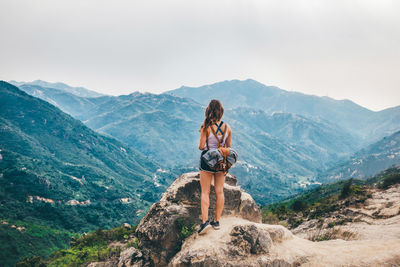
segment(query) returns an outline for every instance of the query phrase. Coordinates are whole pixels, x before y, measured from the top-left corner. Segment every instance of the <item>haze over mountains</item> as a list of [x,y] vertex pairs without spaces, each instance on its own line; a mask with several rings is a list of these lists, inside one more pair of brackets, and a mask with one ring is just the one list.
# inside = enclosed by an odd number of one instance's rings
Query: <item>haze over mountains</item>
[[183,86],[177,89],[168,91],[166,93],[182,97],[189,97],[204,105],[208,103],[210,99],[215,98],[221,100],[225,107],[231,108],[238,107],[249,107],[262,109],[269,113],[274,112],[288,112],[297,114],[310,116],[314,118],[321,118],[338,125],[348,131],[356,134],[367,142],[372,142],[390,134],[397,130],[400,123],[400,105],[394,108],[390,108],[377,112],[369,110],[349,100],[337,100],[327,97],[321,97],[295,92],[286,91],[274,86],[267,86],[251,79],[242,81],[238,80],[224,81],[199,87],[191,87]]
[[71,93],[78,96],[85,97],[97,97],[105,95],[85,88],[83,87],[72,87],[64,83],[59,82],[55,83],[48,82],[41,80],[35,80],[31,82],[20,82],[12,80],[8,82],[18,87],[25,84],[41,86],[42,87],[57,89],[62,91]]
[[357,178],[361,179],[373,176],[380,171],[399,164],[400,152],[400,130],[389,136],[385,137],[381,140],[362,149],[354,154],[349,160],[338,163],[332,168],[324,172],[322,177],[317,179],[322,182],[329,182],[333,180],[352,178]]
[[[138,93],[118,96],[82,97],[66,86],[56,89],[40,86],[49,84],[36,82],[17,85],[30,94],[41,98],[57,106],[98,132],[112,136],[133,147],[161,165],[165,169],[184,167],[197,168],[199,153],[198,146],[198,129],[204,117],[204,108],[212,98],[220,99],[225,107],[224,120],[230,124],[234,133],[232,143],[239,153],[239,163],[230,171],[240,177],[239,184],[249,191],[258,203],[268,203],[282,198],[300,190],[307,184],[330,180],[321,177],[329,176],[333,178],[332,174],[323,174],[329,168],[331,173],[337,163],[343,164],[357,151],[400,129],[400,107],[374,112],[347,100],[336,100],[326,97],[311,96],[295,92],[290,92],[271,86],[266,86],[251,79],[225,81],[196,88],[182,87],[162,94]],[[397,156],[389,162],[399,162]],[[376,172],[382,170],[376,167]]]

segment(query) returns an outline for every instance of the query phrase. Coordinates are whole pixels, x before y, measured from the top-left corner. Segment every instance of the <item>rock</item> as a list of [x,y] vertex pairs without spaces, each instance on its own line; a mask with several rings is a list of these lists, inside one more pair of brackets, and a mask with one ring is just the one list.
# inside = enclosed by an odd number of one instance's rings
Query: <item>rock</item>
[[[395,215],[400,202],[400,185],[385,191],[378,191],[361,207],[344,207],[342,211],[333,213],[321,223],[317,219],[303,223],[296,230],[296,236],[282,225],[270,225],[261,223],[261,212],[251,196],[240,189],[234,176],[228,175],[227,182],[224,186],[225,198],[225,205],[220,222],[220,230],[212,229],[206,235],[198,235],[196,231],[201,221],[200,215],[200,186],[198,173],[186,173],[176,179],[163,195],[159,202],[153,204],[148,212],[136,228],[135,236],[139,238],[139,250],[133,247],[124,249],[117,258],[103,262],[95,262],[87,265],[93,267],[142,267],[165,266],[172,267],[195,266],[225,266],[236,267],[247,266],[262,267],[329,266],[400,266],[400,215]],[[333,230],[340,229],[349,231],[357,229],[358,240],[347,240],[337,239],[315,242],[299,237],[303,233],[308,233],[317,227],[346,218],[347,222],[328,229]],[[215,193],[212,185],[210,196],[210,214],[212,219],[215,211]],[[184,240],[179,227],[182,223],[181,218],[188,228],[184,230],[189,234]],[[362,222],[348,221],[349,217],[357,218],[362,215]],[[190,224],[198,225],[194,232],[190,234]],[[381,214],[374,215],[378,210],[391,218],[383,218]],[[372,220],[373,224],[366,223],[365,219]]]
[[267,253],[272,244],[272,240],[268,232],[261,228],[259,228],[254,225],[238,225],[234,227],[230,233],[232,237],[231,242],[234,247],[241,252],[238,254],[245,256],[250,253],[252,254]]
[[122,251],[119,258],[118,267],[136,267],[143,266],[143,262],[142,258],[143,254],[137,249],[133,247],[131,247],[127,249],[123,251]]
[[[200,176],[198,172],[184,174],[177,178],[164,194],[159,202],[153,204],[146,215],[142,219],[136,229],[136,235],[138,236],[140,247],[144,247],[144,254],[155,266],[166,266],[171,258],[178,252],[182,241],[178,236],[181,231],[178,226],[177,220],[181,218],[187,225],[196,224],[198,225],[201,221],[201,208],[200,199],[201,193],[200,180]],[[224,191],[225,201],[222,216],[237,216],[254,222],[261,223],[261,213],[259,208],[250,195],[244,192],[237,184],[237,179],[228,173],[226,177],[226,182],[224,185]],[[210,197],[209,218],[215,217],[215,202],[216,198],[213,184],[211,184]]]
[[222,217],[220,221],[221,225],[220,230],[211,230],[214,232],[203,236],[193,235],[186,240],[181,249],[171,260],[168,267],[198,266],[295,266],[299,262],[305,262],[304,257],[281,258],[276,253],[275,246],[283,242],[293,239],[293,235],[286,229],[282,226],[276,225],[270,225],[252,222],[242,218],[234,216]]
[[131,229],[131,225],[128,223],[124,223],[123,226],[124,227],[128,229]]
[[117,262],[115,261],[107,261],[105,262],[93,262],[88,264],[87,267],[117,267]]

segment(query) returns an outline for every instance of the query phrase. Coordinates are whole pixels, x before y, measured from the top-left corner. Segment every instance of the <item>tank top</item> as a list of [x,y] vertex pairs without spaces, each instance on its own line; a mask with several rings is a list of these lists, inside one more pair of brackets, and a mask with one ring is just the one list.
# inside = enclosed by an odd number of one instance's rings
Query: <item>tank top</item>
[[[218,147],[218,142],[214,134],[210,131],[210,133],[208,137],[208,143],[209,149],[217,149]],[[226,139],[228,135],[229,134],[225,133],[224,140],[222,140],[222,135],[218,135],[218,130],[219,132],[218,128],[216,132],[222,146],[224,146]],[[207,150],[207,141],[203,148],[203,150]],[[219,125],[222,126],[222,124]],[[225,129],[228,130],[228,129],[229,128]]]

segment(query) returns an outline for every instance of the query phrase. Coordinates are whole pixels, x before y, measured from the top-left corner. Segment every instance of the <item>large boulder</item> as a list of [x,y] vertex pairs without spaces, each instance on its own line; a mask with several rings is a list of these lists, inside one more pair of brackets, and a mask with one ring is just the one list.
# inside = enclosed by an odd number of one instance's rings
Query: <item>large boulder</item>
[[[159,202],[153,204],[146,215],[141,220],[136,230],[136,234],[139,239],[139,243],[143,253],[151,265],[160,266],[166,266],[170,260],[180,249],[182,242],[182,222],[189,226],[195,224],[197,225],[196,230],[201,222],[201,197],[200,176],[198,172],[186,173],[176,179],[163,195]],[[261,223],[262,218],[261,213],[259,208],[250,195],[244,192],[237,184],[237,179],[228,173],[226,177],[226,181],[224,185],[224,191],[225,201],[222,216],[236,216],[257,223]],[[215,217],[215,203],[216,197],[213,182],[212,183],[210,193],[209,219]],[[266,241],[261,236],[262,242]],[[256,245],[255,250],[260,249]]]
[[[355,240],[347,241],[340,239],[336,239],[318,242],[313,242],[294,235],[287,229],[280,225],[271,225],[252,222],[236,216],[221,217],[221,228],[203,235],[193,234],[185,240],[180,251],[170,260],[168,267],[237,267],[241,266],[264,267],[325,266],[366,266],[370,267],[379,266],[400,266],[400,241],[398,237],[371,240]],[[392,224],[376,229],[381,232],[397,226]]]
[[212,266],[298,266],[307,261],[306,256],[298,255],[288,257],[284,254],[280,256],[276,249],[283,241],[291,241],[294,237],[291,232],[282,226],[278,225],[270,225],[252,222],[235,216],[221,218],[221,229],[213,231],[213,234],[201,236],[199,235],[193,235],[186,239],[180,251],[170,260],[169,267]]

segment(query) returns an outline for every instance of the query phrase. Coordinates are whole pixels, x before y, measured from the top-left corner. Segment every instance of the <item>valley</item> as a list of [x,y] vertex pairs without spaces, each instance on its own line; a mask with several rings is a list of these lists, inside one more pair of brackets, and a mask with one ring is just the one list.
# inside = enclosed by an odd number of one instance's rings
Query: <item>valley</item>
[[[109,229],[127,222],[135,226],[180,174],[197,170],[200,152],[198,148],[199,128],[203,120],[205,106],[210,98],[220,97],[225,107],[224,119],[233,130],[232,146],[238,151],[239,161],[229,172],[237,178],[238,185],[251,194],[257,204],[265,208],[264,219],[293,226],[301,224],[306,220],[299,215],[284,215],[292,204],[277,205],[292,201],[294,196],[314,190],[320,198],[324,195],[320,185],[334,183],[325,188],[340,188],[343,179],[356,178],[358,184],[386,169],[400,164],[400,111],[397,107],[377,112],[370,111],[352,102],[305,95],[263,85],[253,80],[232,80],[196,88],[185,87],[159,94],[134,92],[128,95],[112,96],[100,94],[82,87],[71,87],[62,83],[56,84],[38,80],[30,83],[12,81],[14,85],[0,81],[0,150],[0,197],[1,231],[2,251],[14,251],[11,258],[7,253],[0,256],[7,266],[26,256],[40,256],[45,258],[60,249],[68,249],[70,239],[81,237],[83,233],[99,229]],[[226,98],[219,91],[229,92],[233,97]],[[327,206],[317,206],[317,211],[325,211]]]

